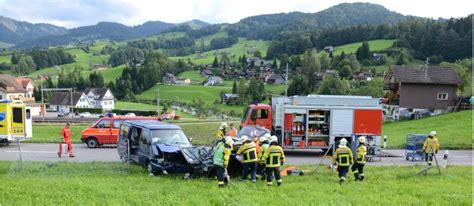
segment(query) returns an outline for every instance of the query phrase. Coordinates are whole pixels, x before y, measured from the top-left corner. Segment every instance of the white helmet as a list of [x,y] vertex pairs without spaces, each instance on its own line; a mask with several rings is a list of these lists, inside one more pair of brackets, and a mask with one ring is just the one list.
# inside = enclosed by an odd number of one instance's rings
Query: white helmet
[[270,137],[270,141],[272,142],[276,142],[277,144],[278,140],[277,136],[273,135]]
[[227,127],[227,123],[223,122],[219,128],[222,129],[226,128]]
[[437,132],[435,131],[431,131],[429,134],[429,136],[435,137],[437,134]]
[[347,141],[344,137],[343,139],[341,139],[339,143],[339,147],[346,147],[347,143]]
[[365,145],[366,141],[366,136],[360,136],[358,139],[358,140],[360,143],[364,143]]
[[240,138],[241,142],[245,142],[249,140],[248,136],[244,135],[243,134]]
[[228,146],[233,146],[234,142],[232,138],[233,137],[227,136],[225,138],[225,144],[230,145]]
[[260,141],[261,143],[266,141],[269,139],[267,137],[263,136],[262,135],[259,139],[259,143]]

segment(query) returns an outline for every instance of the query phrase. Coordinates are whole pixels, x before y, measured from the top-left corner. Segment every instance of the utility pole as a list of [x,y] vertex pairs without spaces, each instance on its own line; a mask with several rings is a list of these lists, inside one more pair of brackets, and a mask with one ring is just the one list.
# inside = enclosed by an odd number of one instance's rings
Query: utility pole
[[289,96],[288,95],[287,92],[288,94],[288,63],[286,63],[286,68],[285,83],[285,97]]
[[179,112],[180,106],[180,101],[178,96],[174,96],[177,98],[177,103],[178,103],[177,107],[177,111],[176,114],[180,113]]
[[40,88],[41,95],[41,99],[43,110],[42,115],[43,123],[45,123],[45,118],[46,108],[44,102],[43,90],[43,86],[44,76],[42,76],[41,79],[41,90]]

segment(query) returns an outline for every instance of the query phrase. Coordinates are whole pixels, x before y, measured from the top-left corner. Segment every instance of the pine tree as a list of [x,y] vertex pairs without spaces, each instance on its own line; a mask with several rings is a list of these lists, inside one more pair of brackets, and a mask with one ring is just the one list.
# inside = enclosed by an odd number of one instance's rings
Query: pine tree
[[237,85],[235,80],[234,79],[232,90],[232,94],[237,94]]
[[219,66],[218,60],[216,55],[216,57],[215,57],[212,65],[214,68],[218,68]]

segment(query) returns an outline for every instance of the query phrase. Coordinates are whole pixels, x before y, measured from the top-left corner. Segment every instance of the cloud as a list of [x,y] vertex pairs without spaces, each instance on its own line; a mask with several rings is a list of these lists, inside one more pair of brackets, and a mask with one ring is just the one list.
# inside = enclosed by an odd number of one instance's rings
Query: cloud
[[[36,23],[45,22],[69,28],[95,24],[101,21],[109,21],[118,22],[128,25],[134,25],[141,24],[147,21],[163,21],[173,23],[183,22],[193,19],[198,19],[212,23],[234,23],[245,17],[256,15],[295,11],[310,12],[316,12],[344,2],[357,2],[353,0],[335,0],[329,1],[321,0],[197,0],[89,0],[0,0],[0,15],[24,21]],[[407,15],[413,15],[427,17],[441,17],[445,18],[465,16],[472,13],[467,0],[436,1],[424,0],[401,0],[397,1],[389,0],[366,0],[366,1],[383,5],[389,9]]]

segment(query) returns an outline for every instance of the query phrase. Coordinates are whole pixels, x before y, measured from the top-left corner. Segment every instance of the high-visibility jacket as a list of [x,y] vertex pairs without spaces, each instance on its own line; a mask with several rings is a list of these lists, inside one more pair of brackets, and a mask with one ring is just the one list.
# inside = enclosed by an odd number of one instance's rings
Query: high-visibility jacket
[[254,142],[246,142],[241,146],[237,152],[237,155],[243,154],[243,163],[249,163],[256,162],[258,161],[257,157],[256,146]]
[[353,162],[353,158],[352,151],[347,147],[339,147],[336,151],[334,156],[333,159],[333,164],[336,164],[336,162],[338,166],[350,166]]
[[235,137],[237,136],[237,129],[235,128],[231,128],[229,132],[228,131],[228,136]]
[[225,134],[223,130],[219,129],[216,134],[216,139],[219,139],[224,138]]
[[269,146],[269,144],[267,143],[263,143],[261,146],[260,150],[257,155],[258,158],[263,165],[265,163],[265,159],[263,158],[266,150]]
[[221,166],[225,168],[227,168],[229,162],[231,151],[231,149],[225,146],[226,145],[222,142],[219,142],[215,148],[214,149],[213,164],[216,165]]
[[433,138],[427,137],[423,145],[423,152],[425,153],[434,154],[432,153],[437,153],[440,147],[440,145],[438,139],[435,137],[431,137]]
[[363,144],[359,144],[359,145],[356,151],[356,163],[363,164],[367,163],[366,162],[365,157],[367,153],[367,150],[365,145]]
[[263,157],[265,160],[266,167],[272,168],[279,167],[285,160],[285,156],[282,148],[278,145],[270,145],[266,150],[264,155]]

